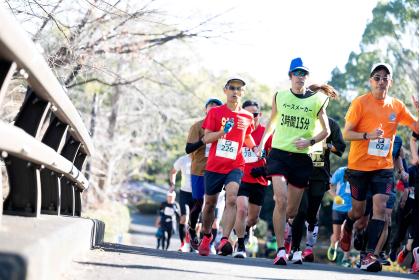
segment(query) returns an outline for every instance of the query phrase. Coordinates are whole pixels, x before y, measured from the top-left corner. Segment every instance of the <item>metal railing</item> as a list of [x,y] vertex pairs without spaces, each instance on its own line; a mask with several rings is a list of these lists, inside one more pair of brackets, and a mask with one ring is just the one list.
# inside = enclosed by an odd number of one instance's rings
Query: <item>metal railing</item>
[[27,79],[28,86],[25,99],[13,123],[7,123],[0,119],[0,155],[5,163],[9,182],[9,193],[4,202],[1,195],[2,189],[0,180],[0,206],[5,214],[28,216],[37,216],[43,213],[47,214],[81,216],[81,193],[88,188],[88,181],[82,172],[86,159],[94,150],[91,138],[76,109],[68,97],[65,91],[34,44],[9,12],[0,7],[0,106],[5,96],[10,82],[15,71],[23,71],[27,73]]

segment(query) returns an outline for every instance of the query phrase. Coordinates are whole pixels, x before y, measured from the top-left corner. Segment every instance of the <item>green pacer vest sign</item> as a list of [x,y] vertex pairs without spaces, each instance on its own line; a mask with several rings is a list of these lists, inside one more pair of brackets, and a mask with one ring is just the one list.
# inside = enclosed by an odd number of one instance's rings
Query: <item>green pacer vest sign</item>
[[306,98],[298,98],[290,90],[277,92],[276,98],[277,112],[276,126],[272,144],[272,147],[278,149],[295,153],[309,153],[309,148],[299,150],[294,146],[294,141],[299,138],[310,139],[315,135],[315,124],[317,120],[319,111],[327,101],[328,97],[323,92],[318,92]]

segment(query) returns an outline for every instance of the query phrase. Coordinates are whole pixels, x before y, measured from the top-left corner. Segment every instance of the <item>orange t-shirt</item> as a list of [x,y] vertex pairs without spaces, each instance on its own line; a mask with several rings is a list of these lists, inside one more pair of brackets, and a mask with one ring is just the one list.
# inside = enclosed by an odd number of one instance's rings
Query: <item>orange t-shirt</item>
[[346,122],[354,125],[353,130],[357,132],[371,132],[377,128],[381,127],[384,132],[383,138],[374,140],[372,139],[351,141],[350,151],[348,158],[348,168],[363,171],[369,171],[383,169],[389,169],[393,168],[392,152],[394,139],[396,133],[397,127],[399,123],[407,126],[417,121],[401,101],[395,98],[388,96],[383,100],[379,100],[375,99],[371,92],[360,96],[353,100],[345,118]]

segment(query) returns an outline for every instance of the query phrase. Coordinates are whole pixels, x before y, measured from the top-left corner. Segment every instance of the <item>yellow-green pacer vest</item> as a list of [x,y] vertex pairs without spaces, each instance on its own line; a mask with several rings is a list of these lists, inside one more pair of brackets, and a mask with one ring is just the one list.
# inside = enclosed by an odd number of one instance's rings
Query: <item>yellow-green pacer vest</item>
[[328,96],[320,91],[314,93],[308,90],[302,98],[298,97],[291,92],[291,89],[286,91],[281,91],[276,93],[276,98],[277,114],[275,130],[272,143],[272,147],[278,149],[295,153],[309,153],[309,148],[299,150],[294,146],[294,141],[299,138],[310,139],[316,135],[315,128],[316,128],[315,124],[318,118],[318,113],[328,101]]

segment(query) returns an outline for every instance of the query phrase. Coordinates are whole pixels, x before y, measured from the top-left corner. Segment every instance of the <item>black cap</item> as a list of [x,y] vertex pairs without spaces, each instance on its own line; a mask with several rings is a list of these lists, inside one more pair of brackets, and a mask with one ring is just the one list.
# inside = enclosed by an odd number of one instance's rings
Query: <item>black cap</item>
[[206,108],[209,104],[213,103],[219,106],[223,105],[223,103],[220,99],[216,98],[210,98],[206,101],[205,106]]
[[251,106],[257,106],[255,107],[259,108],[259,105],[257,101],[253,100],[247,100],[242,104],[242,108],[245,108]]

